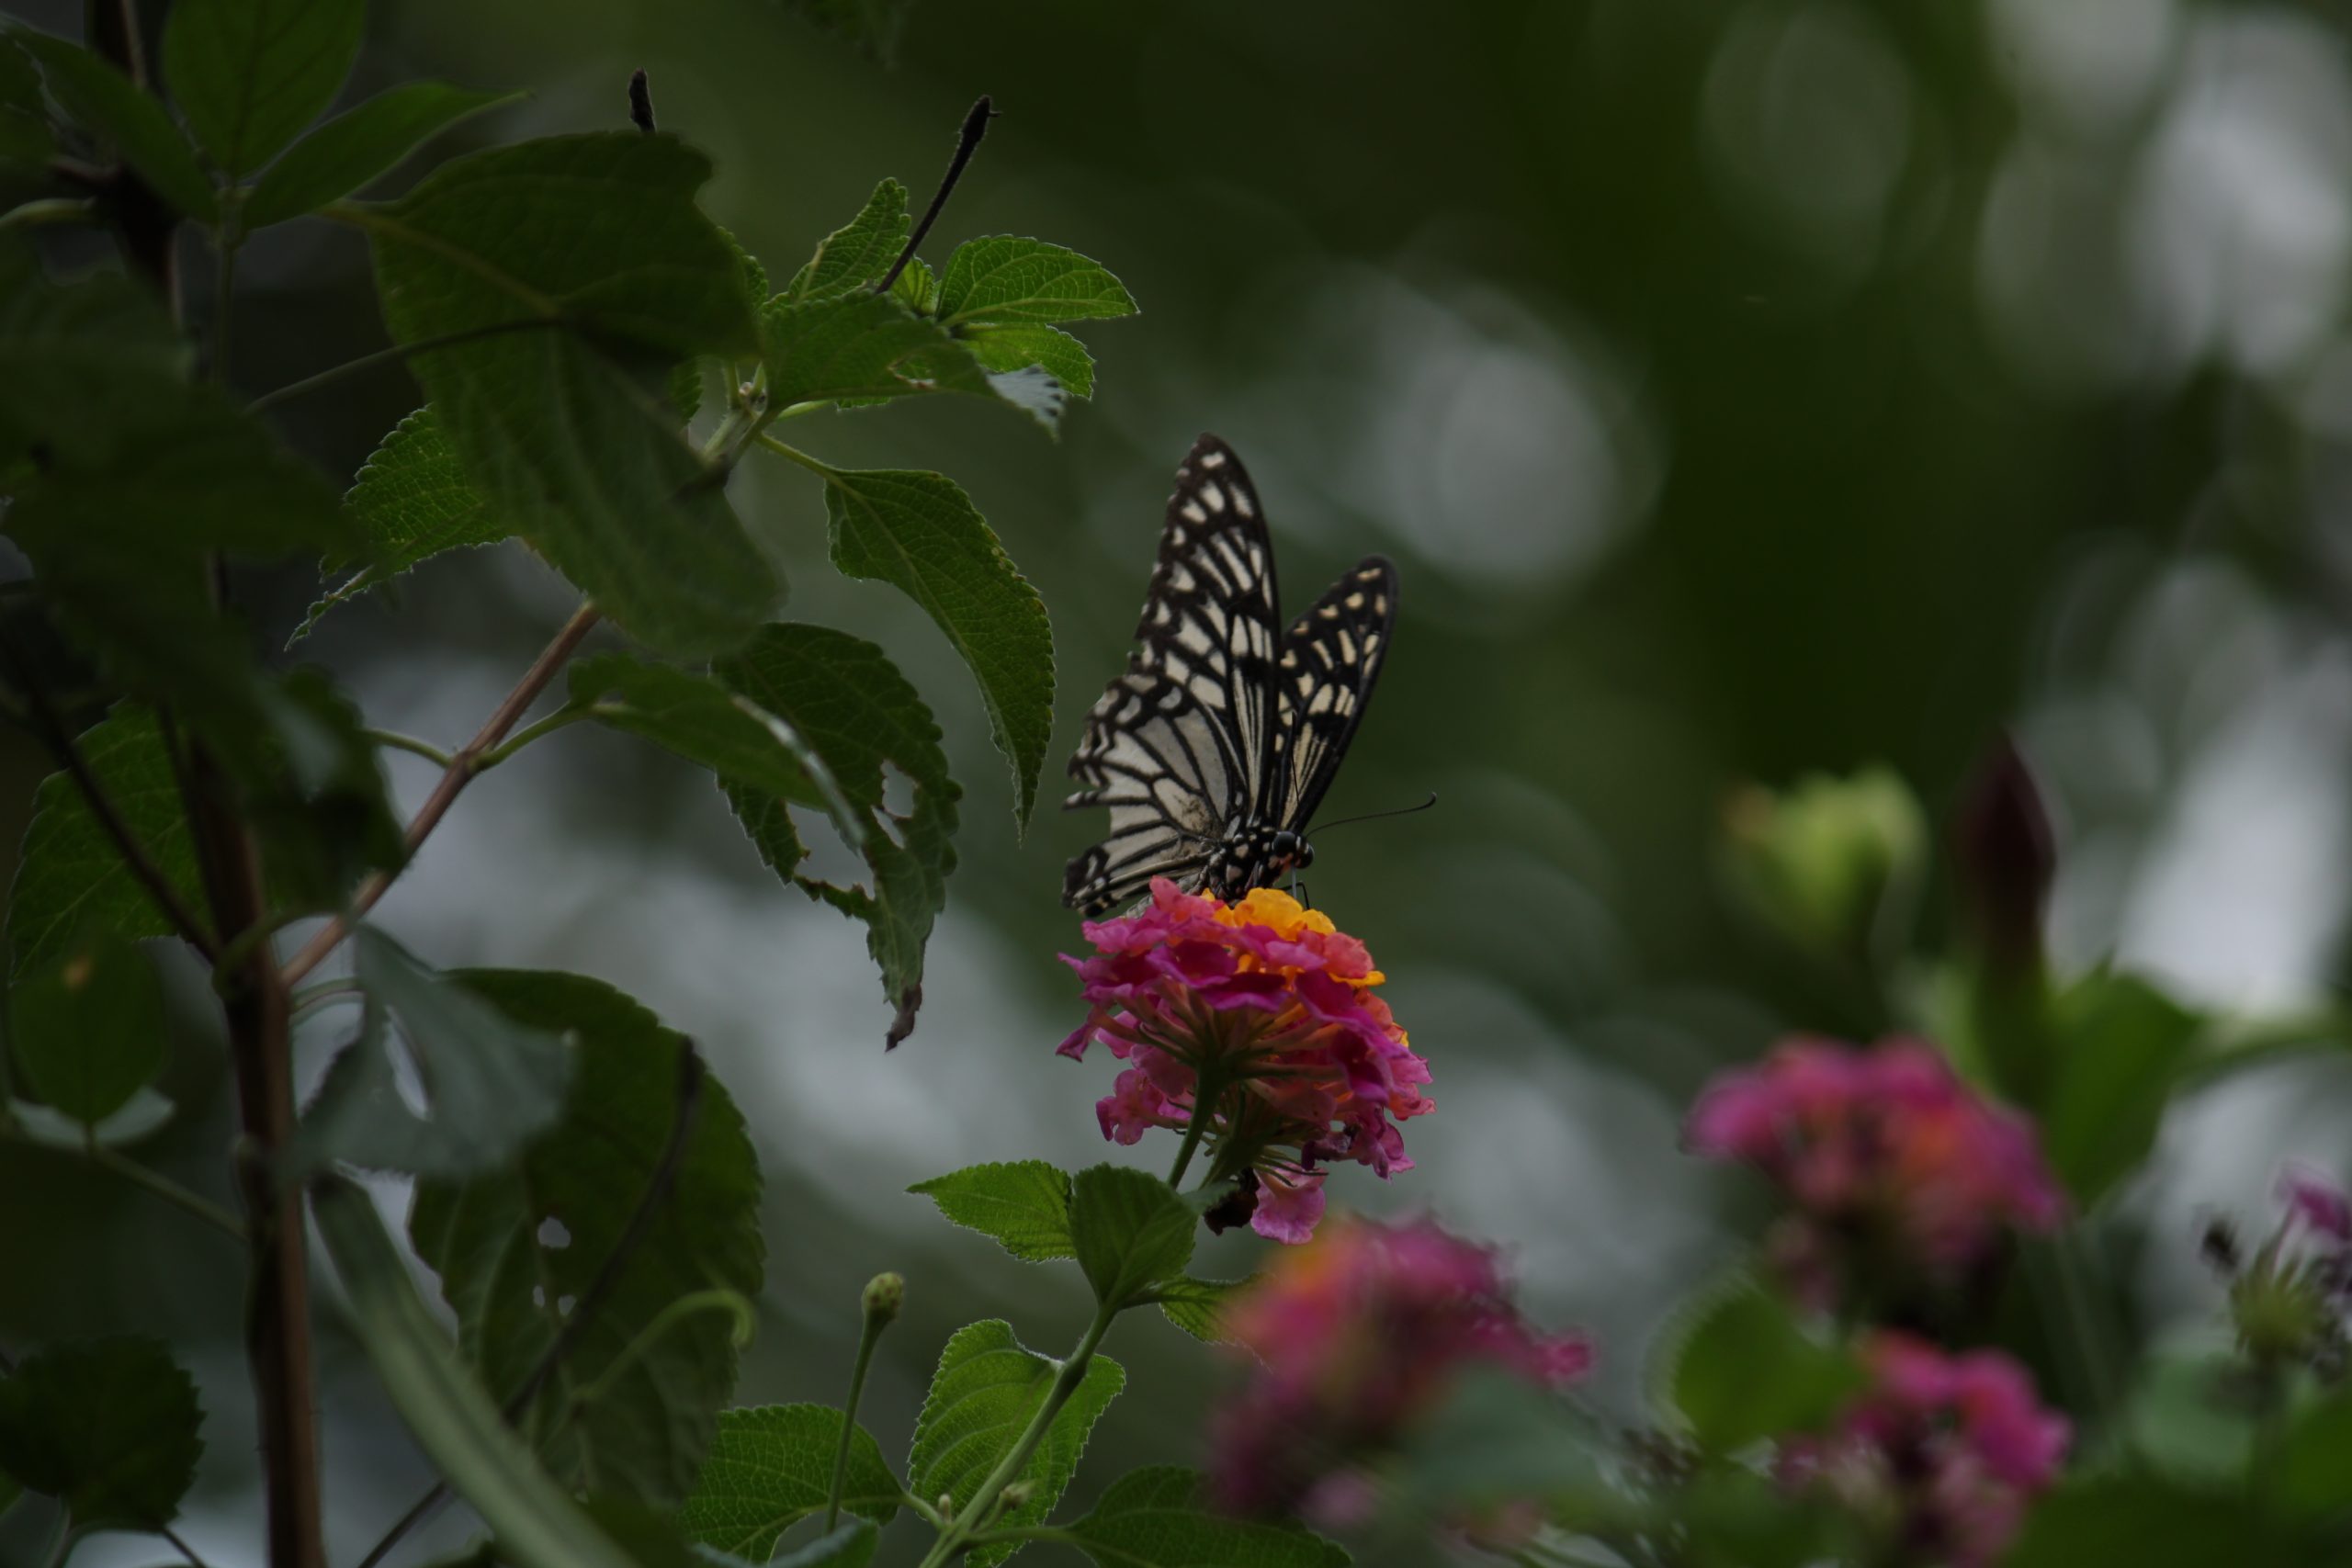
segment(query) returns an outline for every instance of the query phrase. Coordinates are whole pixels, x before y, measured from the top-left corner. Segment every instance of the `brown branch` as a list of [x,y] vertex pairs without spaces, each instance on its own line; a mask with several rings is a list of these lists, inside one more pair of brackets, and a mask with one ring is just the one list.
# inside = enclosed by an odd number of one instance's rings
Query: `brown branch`
[[[590,1325],[616,1288],[625,1268],[640,1248],[654,1220],[674,1189],[699,1111],[706,1068],[691,1039],[681,1039],[673,1117],[669,1139],[625,1228],[556,1337],[501,1410],[510,1427],[519,1423],[548,1379],[575,1348]],[[447,1479],[436,1481],[388,1530],[357,1566],[374,1568],[414,1526],[429,1517],[449,1495]]]
[[81,793],[94,818],[113,841],[127,868],[180,936],[213,964],[218,962],[218,944],[136,835],[89,764],[71,729],[33,674],[30,663],[11,630],[0,620],[0,657],[6,660],[22,690],[31,717],[45,744]]
[[[499,744],[551,682],[601,616],[593,604],[581,605],[472,739],[454,755],[448,768],[409,825],[405,835],[408,852],[413,855],[478,772],[482,756]],[[349,936],[355,925],[382,897],[394,880],[394,874],[378,873],[360,885],[348,909],[316,934],[285,966],[279,978],[284,987],[298,984]]]

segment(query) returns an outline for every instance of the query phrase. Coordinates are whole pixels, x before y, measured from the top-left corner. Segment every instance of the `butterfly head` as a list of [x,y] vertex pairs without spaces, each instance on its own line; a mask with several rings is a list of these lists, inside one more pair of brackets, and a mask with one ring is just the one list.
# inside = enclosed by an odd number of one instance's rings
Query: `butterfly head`
[[1314,848],[1302,834],[1285,829],[1276,829],[1266,833],[1262,840],[1261,864],[1268,877],[1306,869],[1314,863]]

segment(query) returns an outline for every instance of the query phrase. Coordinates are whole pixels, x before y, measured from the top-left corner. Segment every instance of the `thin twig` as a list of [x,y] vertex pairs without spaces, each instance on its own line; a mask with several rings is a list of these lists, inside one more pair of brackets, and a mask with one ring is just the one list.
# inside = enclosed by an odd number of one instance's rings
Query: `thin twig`
[[989,121],[994,115],[989,96],[983,95],[976,101],[960,128],[956,149],[941,184],[922,218],[910,232],[902,252],[876,288],[876,293],[888,293],[910,261],[938,217],[985,134]]
[[[575,612],[472,739],[453,756],[439,783],[407,827],[407,851],[413,857],[478,771],[477,760],[502,741],[558,673],[601,616],[594,604],[583,604]],[[285,966],[282,976],[285,985],[297,985],[348,937],[355,924],[380,899],[394,879],[391,874],[380,872],[369,877],[355,894],[350,908],[317,933]]]
[[246,1226],[234,1213],[111,1148],[94,1145],[85,1151],[94,1165],[110,1171],[231,1235],[241,1243],[247,1239]]
[[640,67],[632,73],[628,88],[629,118],[632,123],[644,133],[650,135],[657,130],[650,94],[647,73]]
[[[654,1218],[673,1190],[700,1106],[706,1067],[692,1040],[681,1040],[673,1115],[669,1139],[621,1235],[575,1304],[560,1331],[503,1407],[502,1414],[510,1426],[519,1421],[549,1379],[573,1349],[618,1282],[620,1275],[640,1247]],[[449,1496],[448,1482],[440,1479],[404,1513],[358,1563],[357,1568],[374,1568],[409,1531],[426,1518]]]
[[364,738],[380,747],[408,751],[424,758],[446,769],[453,764],[455,759],[449,752],[423,739],[399,732],[376,728],[364,728],[360,732]]
[[195,1568],[209,1568],[203,1560],[173,1530],[167,1526],[157,1526],[157,1529],[182,1555]]
[[11,667],[45,743],[83,795],[94,818],[115,844],[128,869],[179,934],[211,964],[218,961],[218,944],[136,836],[91,767],[63,719],[32,675],[31,665],[5,620],[0,620],[0,654]]

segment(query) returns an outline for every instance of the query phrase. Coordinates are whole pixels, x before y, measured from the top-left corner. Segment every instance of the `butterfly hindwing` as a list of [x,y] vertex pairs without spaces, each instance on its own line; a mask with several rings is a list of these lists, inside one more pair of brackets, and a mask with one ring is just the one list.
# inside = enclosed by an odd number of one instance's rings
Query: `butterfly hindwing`
[[1273,792],[1264,805],[1268,821],[1302,832],[1329,788],[1368,705],[1393,627],[1396,599],[1396,572],[1387,558],[1373,555],[1340,579],[1283,633],[1274,678],[1278,701]]
[[1162,874],[1193,887],[1216,877],[1238,825],[1258,818],[1278,779],[1272,741],[1279,722],[1274,671],[1278,601],[1271,547],[1258,495],[1238,458],[1217,437],[1204,434],[1187,456],[1168,504],[1159,556],[1126,670],[1094,705],[1069,772],[1082,786],[1066,804],[1109,807],[1112,829],[1103,842],[1069,863],[1064,901],[1092,912],[1119,904]]

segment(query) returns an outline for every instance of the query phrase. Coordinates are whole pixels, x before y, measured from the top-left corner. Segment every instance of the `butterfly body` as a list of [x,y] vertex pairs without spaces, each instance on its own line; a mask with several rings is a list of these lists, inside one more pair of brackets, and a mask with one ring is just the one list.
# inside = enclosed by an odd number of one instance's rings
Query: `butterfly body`
[[1339,767],[1371,694],[1395,615],[1395,570],[1385,558],[1369,556],[1285,629],[1282,625],[1270,539],[1255,489],[1238,457],[1215,435],[1202,435],[1180,468],[1129,664],[1093,707],[1069,771],[1082,786],[1066,805],[1110,808],[1109,836],[1069,863],[1064,901],[1092,915],[1137,898],[1156,876],[1228,900],[1312,863],[1306,829]]

